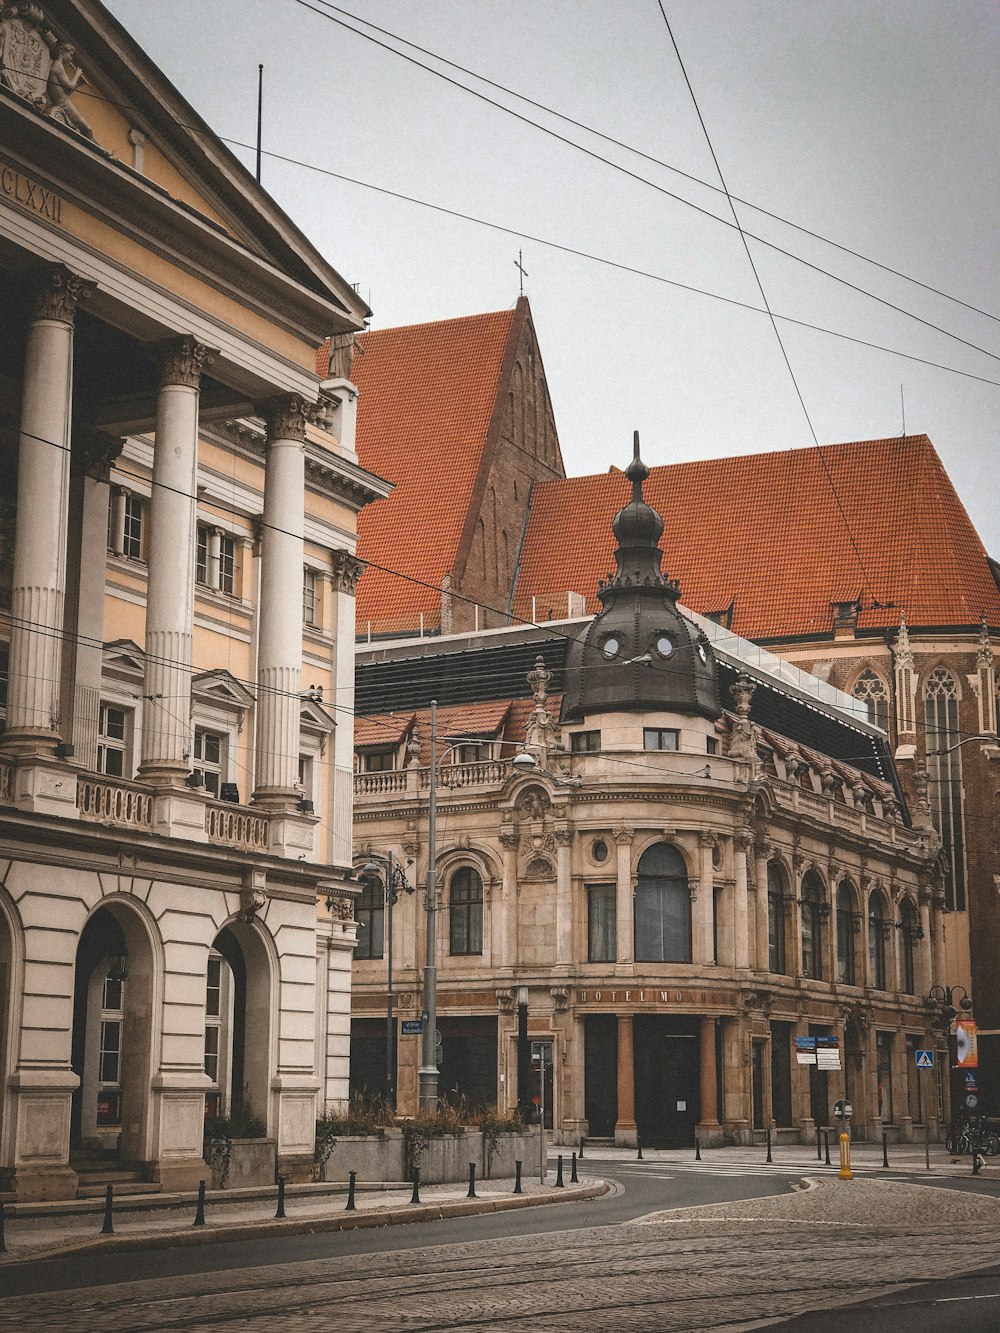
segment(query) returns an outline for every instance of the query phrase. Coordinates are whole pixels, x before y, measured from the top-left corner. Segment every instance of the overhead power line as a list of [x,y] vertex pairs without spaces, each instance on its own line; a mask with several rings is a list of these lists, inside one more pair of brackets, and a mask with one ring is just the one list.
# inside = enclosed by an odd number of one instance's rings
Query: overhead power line
[[[295,4],[387,51],[567,146],[717,223],[731,229],[742,230],[739,226],[688,199],[602,155],[451,77],[442,71],[348,23],[320,5],[328,0],[292,0]],[[744,233],[751,239],[833,281],[992,359],[1000,361],[1000,353],[995,353],[923,317],[844,278],[765,238],[749,232]]]

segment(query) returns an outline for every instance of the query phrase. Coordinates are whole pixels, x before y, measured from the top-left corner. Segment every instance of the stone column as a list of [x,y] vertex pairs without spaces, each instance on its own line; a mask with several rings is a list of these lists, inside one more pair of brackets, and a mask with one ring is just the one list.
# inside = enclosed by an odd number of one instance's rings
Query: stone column
[[304,505],[304,444],[310,406],[300,397],[289,395],[270,400],[263,409],[267,425],[267,448],[262,546],[255,785],[254,802],[276,809],[289,809],[296,803],[300,728],[300,686],[302,647],[302,597]]
[[556,936],[555,965],[557,969],[568,970],[573,958],[573,908],[571,866],[571,848],[573,829],[557,823],[554,832],[557,844],[556,882]]
[[351,723],[354,705],[354,672],[356,592],[364,564],[347,551],[333,551],[331,587],[333,648],[333,678],[337,691],[335,716],[337,723],[332,742],[333,757],[331,826],[333,830],[331,860],[338,864],[350,864],[352,849],[353,771],[353,727]]
[[631,862],[631,848],[633,836],[631,830],[619,829],[614,833],[617,859],[616,919],[617,943],[617,964],[631,966],[634,959],[634,892]]
[[734,935],[734,962],[736,969],[748,969],[750,965],[751,949],[749,934],[748,883],[748,869],[747,860],[753,851],[754,840],[751,830],[740,831],[734,840],[734,873],[735,877],[733,925]]
[[91,288],[61,265],[48,268],[36,293],[26,337],[18,461],[17,512],[12,585],[8,704],[4,749],[25,754],[52,754],[60,739],[60,673],[65,589],[70,470],[70,448],[74,321],[78,301],[90,295]]
[[715,838],[713,834],[703,833],[699,835],[700,870],[694,905],[693,936],[693,962],[703,965],[714,965],[713,929],[714,915],[714,878],[713,853]]
[[517,862],[519,838],[515,831],[509,827],[501,830],[499,837],[503,849],[500,966],[503,972],[510,973],[517,964],[517,937],[516,933],[518,885],[517,880]]
[[718,1098],[716,1052],[716,1019],[703,1016],[700,1023],[700,1118],[698,1128],[700,1141],[708,1146],[722,1141],[717,1108]]
[[141,778],[162,786],[179,786],[190,770],[191,734],[190,720],[198,419],[201,372],[210,361],[208,349],[192,338],[182,338],[165,345],[161,353],[154,452],[150,539],[148,545],[148,583],[145,645],[146,650]]
[[921,886],[919,892],[919,921],[922,932],[922,938],[917,944],[915,965],[917,992],[920,996],[927,996],[933,984],[937,984],[939,979],[933,975],[931,910],[931,896],[929,888]]
[[637,1130],[634,1115],[634,1074],[633,1019],[629,1016],[617,1016],[618,1040],[617,1044],[618,1058],[617,1072],[618,1086],[618,1110],[615,1128],[615,1146],[637,1146]]
[[64,738],[74,746],[74,759],[83,769],[93,771],[97,761],[97,740],[103,658],[106,551],[111,467],[123,449],[124,439],[94,431],[75,442],[70,487],[71,498],[68,534],[69,559],[65,609],[66,631],[62,647],[62,691],[61,710]]
[[[755,938],[756,969],[760,972],[769,972],[769,909],[768,886],[768,864],[770,848],[768,844],[759,842],[756,847],[755,862],[755,899],[756,903]],[[784,915],[782,906],[781,927],[784,930]]]

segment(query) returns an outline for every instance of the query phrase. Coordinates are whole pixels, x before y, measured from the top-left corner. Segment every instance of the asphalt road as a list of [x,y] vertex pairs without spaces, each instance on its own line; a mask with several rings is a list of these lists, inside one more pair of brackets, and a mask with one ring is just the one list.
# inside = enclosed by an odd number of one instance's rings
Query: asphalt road
[[71,1254],[52,1259],[6,1266],[0,1272],[0,1292],[12,1296],[150,1279],[354,1255],[392,1252],[430,1245],[448,1245],[620,1225],[657,1210],[785,1194],[797,1179],[797,1175],[715,1175],[687,1170],[672,1172],[667,1164],[593,1164],[593,1172],[615,1183],[615,1191],[596,1200],[405,1225],[172,1248],[150,1251]]
[[778,1333],[996,1333],[1000,1326],[1000,1267],[989,1270],[912,1287],[902,1293],[859,1305],[843,1306],[836,1309],[803,1315],[768,1326]]

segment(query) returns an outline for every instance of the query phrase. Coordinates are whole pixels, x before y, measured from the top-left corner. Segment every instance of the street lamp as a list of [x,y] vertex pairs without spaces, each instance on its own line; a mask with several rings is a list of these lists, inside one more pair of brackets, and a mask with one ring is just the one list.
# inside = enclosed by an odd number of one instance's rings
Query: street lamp
[[934,985],[929,991],[927,999],[940,1008],[940,1021],[947,1044],[948,1060],[948,1084],[951,1118],[953,1122],[956,1117],[956,1079],[957,1053],[954,1048],[951,1030],[953,1021],[962,1013],[969,1013],[973,1007],[973,1002],[962,985],[950,986]]
[[[412,894],[414,890],[402,869],[395,861],[391,851],[386,855],[369,853],[370,858],[363,868],[362,877],[369,887],[383,886],[386,906],[387,1009],[386,1020],[386,1080],[387,1100],[391,1106],[395,1106],[395,1045],[393,987],[393,909],[400,891]],[[381,870],[385,866],[385,878],[383,882]]]

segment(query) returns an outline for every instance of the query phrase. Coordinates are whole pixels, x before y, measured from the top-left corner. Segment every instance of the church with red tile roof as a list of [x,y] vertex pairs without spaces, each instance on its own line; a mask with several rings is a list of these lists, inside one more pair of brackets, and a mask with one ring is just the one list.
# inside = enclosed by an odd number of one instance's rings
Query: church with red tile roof
[[[1000,994],[994,961],[1000,954],[1000,910],[994,886],[1000,867],[995,791],[1000,770],[994,654],[1000,646],[1000,567],[989,557],[929,437],[919,434],[653,467],[645,493],[664,521],[664,570],[680,583],[681,603],[744,639],[754,640],[861,700],[890,737],[904,789],[912,801],[926,795],[943,840],[950,982],[973,988],[982,1037],[984,1098],[1000,1114]],[[359,389],[358,450],[360,463],[396,484],[393,495],[361,514],[359,552],[369,563],[358,589],[358,634],[367,641],[491,628],[511,623],[558,621],[598,610],[597,588],[612,563],[611,517],[627,499],[628,481],[617,467],[596,476],[566,477],[528,301],[523,297],[509,310],[360,335],[351,374]],[[623,441],[635,423],[622,422]]]

